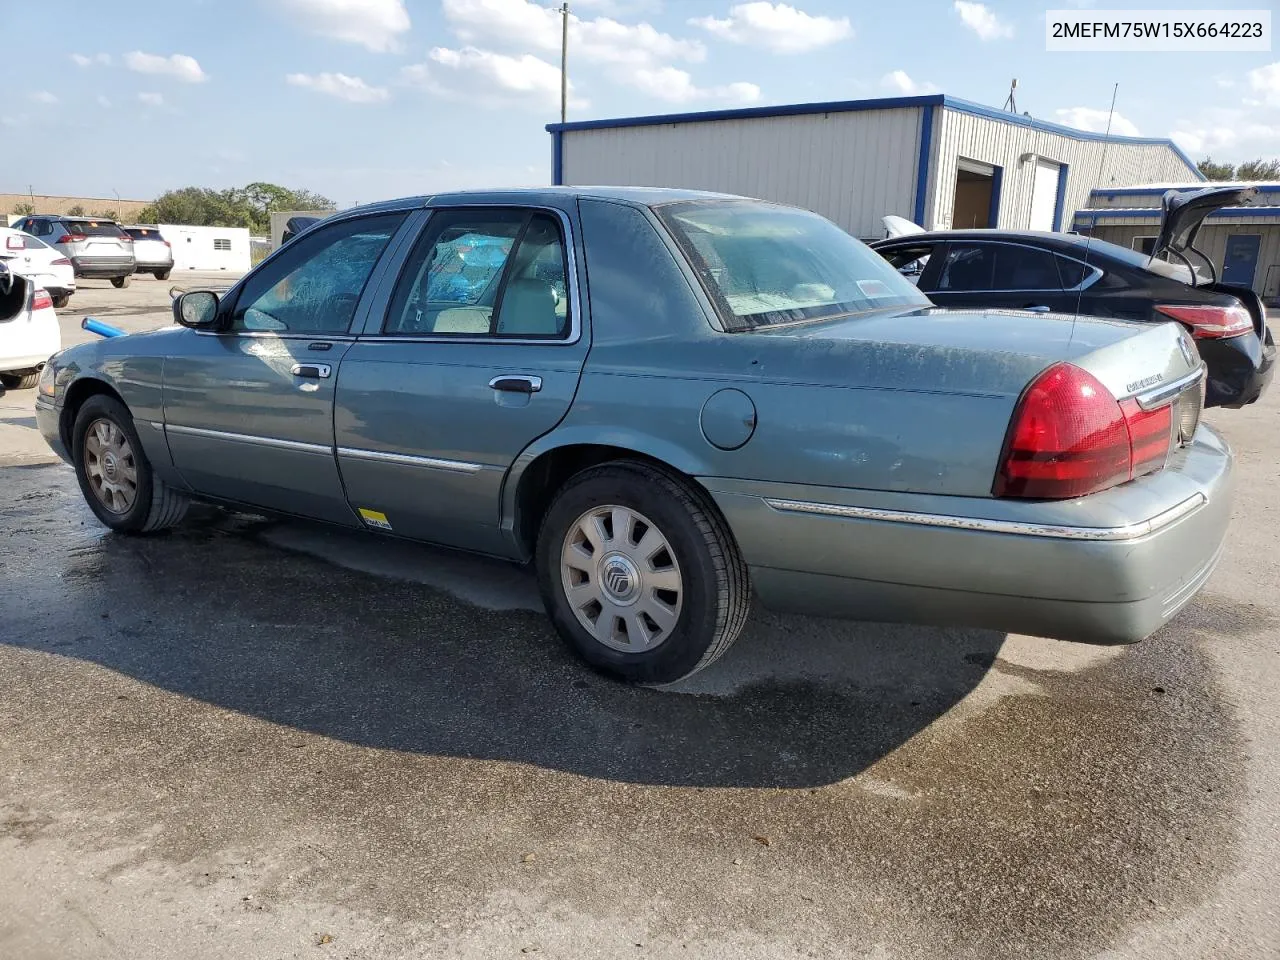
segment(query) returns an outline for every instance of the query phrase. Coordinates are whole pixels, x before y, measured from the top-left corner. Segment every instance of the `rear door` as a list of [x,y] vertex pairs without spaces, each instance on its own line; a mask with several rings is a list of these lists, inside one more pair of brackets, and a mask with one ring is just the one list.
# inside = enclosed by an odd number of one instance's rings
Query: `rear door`
[[[369,526],[420,539],[491,553],[506,552],[499,528],[500,498],[506,472],[522,450],[564,418],[574,397],[589,344],[583,319],[576,208],[505,206],[437,208],[431,214],[398,274],[371,309],[364,333],[346,355],[339,371],[334,417],[338,460],[350,502]],[[310,231],[291,243],[305,243]]]
[[166,358],[164,370],[165,428],[174,464],[192,488],[209,495],[338,523],[356,523],[345,498],[333,450],[333,400],[337,369],[352,340],[352,324],[367,305],[366,290],[380,260],[407,219],[404,211],[341,220],[300,240],[250,274],[228,304],[229,329],[219,333],[184,330]]
[[962,308],[1001,308],[1046,311],[1074,312],[1078,297],[1064,289],[1055,256],[1051,252],[1027,245],[1008,241],[950,241],[935,270],[929,269],[921,289],[939,306]]

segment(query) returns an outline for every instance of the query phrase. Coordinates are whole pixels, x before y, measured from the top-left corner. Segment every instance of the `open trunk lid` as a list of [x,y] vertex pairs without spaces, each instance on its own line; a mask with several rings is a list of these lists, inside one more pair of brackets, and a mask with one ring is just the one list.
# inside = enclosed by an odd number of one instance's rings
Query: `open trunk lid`
[[1188,193],[1170,189],[1163,197],[1161,206],[1162,216],[1160,230],[1151,253],[1151,260],[1166,252],[1187,265],[1193,274],[1192,285],[1197,285],[1194,277],[1197,267],[1185,256],[1188,251],[1194,253],[1207,264],[1216,282],[1216,269],[1209,258],[1194,246],[1201,225],[1208,216],[1225,207],[1250,205],[1259,193],[1256,187],[1237,187],[1228,186],[1206,188]]

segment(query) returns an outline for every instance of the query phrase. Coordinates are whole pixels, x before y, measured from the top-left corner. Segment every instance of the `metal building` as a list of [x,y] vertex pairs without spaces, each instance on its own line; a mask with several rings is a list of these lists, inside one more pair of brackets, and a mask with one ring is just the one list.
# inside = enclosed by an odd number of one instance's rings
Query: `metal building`
[[[1254,288],[1269,305],[1280,301],[1280,183],[1241,183],[1217,184],[1213,186],[1252,186],[1258,189],[1259,197],[1253,206],[1223,208],[1205,220],[1196,240],[1196,247],[1210,257],[1224,282]],[[1144,252],[1150,253],[1159,229],[1161,200],[1168,190],[1188,191],[1202,188],[1205,184],[1180,182],[1093,190],[1086,209],[1077,210],[1074,219],[1074,230]]]
[[1201,178],[1193,162],[1171,141],[1090,133],[942,95],[792,105],[551,124],[554,184],[660,186],[714,190],[793,204],[815,210],[864,240],[883,237],[882,216],[901,215],[928,229],[995,227],[1014,229],[1064,229],[1095,188]]

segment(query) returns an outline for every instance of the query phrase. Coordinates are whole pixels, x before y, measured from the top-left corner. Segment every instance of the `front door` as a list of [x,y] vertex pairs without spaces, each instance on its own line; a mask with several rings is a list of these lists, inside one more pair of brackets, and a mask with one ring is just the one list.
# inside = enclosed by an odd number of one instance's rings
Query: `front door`
[[350,331],[372,272],[406,215],[401,212],[340,221],[300,240],[252,274],[224,307],[228,318],[225,332],[181,331],[183,342],[170,352],[164,367],[165,428],[174,464],[187,482],[200,493],[333,522],[356,523],[344,497],[334,456],[333,405],[337,370],[353,339]]
[[335,412],[337,454],[349,500],[367,526],[415,538],[491,553],[507,552],[498,526],[502,486],[510,464],[527,445],[556,426],[573,401],[589,342],[580,314],[572,210],[492,207],[434,210],[383,303],[373,304],[363,336],[349,350],[339,372]]
[[1227,236],[1221,282],[1233,286],[1252,288],[1255,276],[1260,247],[1261,236],[1254,234],[1243,235],[1235,234]]

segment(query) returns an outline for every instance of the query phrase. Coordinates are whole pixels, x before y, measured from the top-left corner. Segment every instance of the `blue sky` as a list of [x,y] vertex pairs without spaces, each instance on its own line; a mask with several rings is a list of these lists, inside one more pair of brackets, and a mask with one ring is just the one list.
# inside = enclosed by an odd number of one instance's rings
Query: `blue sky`
[[[551,144],[542,126],[559,118],[559,24],[551,0],[74,0],[62,4],[1,1],[5,37],[31,39],[30,45],[9,43],[0,75],[0,191],[144,198],[184,185],[222,187],[260,180],[320,191],[342,204],[462,187],[549,183]],[[1120,83],[1114,132],[1175,138],[1191,156],[1233,160],[1280,155],[1280,53],[1045,53],[1044,9],[1089,6],[1088,0],[1029,3],[1024,0],[915,0],[911,2],[676,0],[570,0],[574,16],[570,40],[571,120],[937,91],[999,107],[1016,75],[1019,108],[1045,119],[1102,130],[1114,83]],[[1274,6],[1274,0],[1218,4],[1202,1],[1183,6],[1208,9]],[[1170,9],[1175,4],[1125,0],[1102,7]],[[39,49],[40,70],[17,51]]]

